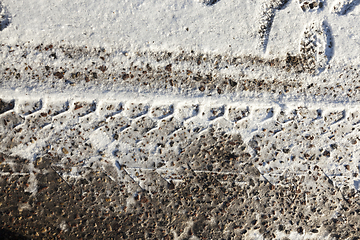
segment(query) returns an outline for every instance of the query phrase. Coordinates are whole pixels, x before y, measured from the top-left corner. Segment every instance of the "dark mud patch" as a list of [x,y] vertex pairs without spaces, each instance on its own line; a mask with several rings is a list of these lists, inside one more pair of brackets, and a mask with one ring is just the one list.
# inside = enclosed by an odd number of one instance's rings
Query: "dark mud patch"
[[12,231],[8,229],[2,228],[0,228],[0,236],[1,236],[3,240],[26,240],[30,239],[23,236],[22,235]]
[[[312,169],[304,179],[295,176],[283,178],[285,183],[274,186],[263,178],[258,170],[239,135],[226,134],[218,130],[211,129],[204,132],[183,151],[178,160],[174,159],[184,180],[177,184],[160,185],[151,192],[141,189],[136,182],[132,181],[126,173],[126,167],[119,167],[117,176],[112,174],[113,169],[87,169],[75,183],[68,185],[52,165],[60,160],[55,157],[38,158],[34,163],[35,169],[31,171],[25,167],[26,160],[5,155],[0,155],[3,174],[0,178],[0,208],[2,227],[32,239],[57,238],[73,239],[104,238],[129,239],[141,238],[174,239],[175,235],[186,239],[195,236],[201,239],[247,239],[247,234],[256,230],[266,239],[276,238],[279,230],[286,236],[295,232],[300,236],[305,233],[329,233],[332,237],[340,239],[357,237],[359,233],[360,209],[357,196],[350,201],[345,201],[340,193],[319,169]],[[37,193],[27,192],[30,175],[32,171],[36,172]]]

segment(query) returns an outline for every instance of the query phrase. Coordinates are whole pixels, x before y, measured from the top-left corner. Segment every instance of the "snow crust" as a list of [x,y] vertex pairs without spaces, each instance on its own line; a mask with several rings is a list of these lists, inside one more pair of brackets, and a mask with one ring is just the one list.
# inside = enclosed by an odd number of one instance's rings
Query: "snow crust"
[[[345,77],[339,76],[346,67],[360,65],[360,7],[348,0],[341,3],[326,1],[317,9],[303,10],[297,0],[287,1],[283,6],[271,9],[260,0],[221,0],[211,5],[212,1],[184,0],[125,0],[121,1],[105,0],[3,0],[1,12],[8,25],[2,24],[0,58],[2,62],[1,69],[17,68],[23,77],[18,80],[1,83],[0,99],[16,102],[14,109],[1,114],[1,118],[16,114],[23,122],[13,128],[18,131],[25,126],[31,126],[32,118],[39,119],[43,110],[68,108],[57,115],[49,117],[47,125],[37,133],[40,137],[38,142],[28,139],[8,152],[35,161],[50,143],[55,146],[53,151],[60,156],[70,154],[63,141],[73,131],[71,127],[89,130],[84,136],[84,142],[91,144],[94,150],[76,163],[69,172],[63,173],[65,179],[78,179],[86,167],[103,168],[110,165],[118,172],[126,165],[126,173],[144,189],[148,187],[141,177],[156,169],[150,164],[162,164],[158,137],[154,138],[145,149],[150,156],[148,162],[132,159],[145,156],[136,148],[146,140],[139,140],[146,131],[138,133],[136,128],[139,121],[153,132],[161,132],[164,121],[177,120],[189,138],[169,150],[181,150],[181,144],[187,145],[193,136],[197,136],[194,129],[221,128],[230,133],[239,133],[245,143],[250,145],[257,135],[263,134],[266,140],[265,129],[274,130],[278,126],[283,112],[289,116],[295,111],[310,110],[303,115],[312,121],[300,119],[304,131],[297,131],[309,139],[314,132],[320,136],[313,142],[316,146],[323,144],[326,152],[315,153],[329,158],[318,163],[326,175],[332,177],[335,186],[340,188],[349,186],[356,191],[360,190],[359,165],[359,153],[357,149],[359,109],[358,98],[347,97],[346,88],[338,98],[324,96],[329,92],[326,87],[347,84]],[[75,85],[67,75],[54,84],[53,79],[40,81],[25,77],[30,66],[39,71],[49,65],[58,69],[66,65],[75,70],[87,68],[95,63],[91,55],[67,61],[58,47],[53,49],[55,58],[30,50],[41,44],[45,45],[97,48],[105,48],[109,55],[107,71],[118,72],[133,65],[151,62],[154,69],[170,64],[171,60],[139,56],[137,52],[192,52],[211,55],[236,56],[254,56],[264,59],[284,58],[288,55],[307,55],[303,59],[321,64],[321,70],[314,70],[315,75],[304,73],[279,73],[266,65],[253,68],[221,65],[216,71],[206,63],[195,65],[185,62],[173,65],[172,72],[190,69],[204,75],[211,72],[217,77],[246,75],[250,79],[281,79],[301,78],[303,86],[318,83],[322,89],[316,96],[297,93],[275,95],[270,92],[251,93],[238,91],[221,95],[207,94],[191,91],[171,90],[129,85],[86,84],[85,79]],[[286,155],[290,148],[293,154],[300,157],[302,149],[295,149],[293,143],[299,140],[284,128],[293,129],[283,118],[281,133],[282,140],[269,136],[268,142],[282,141],[280,147],[290,147],[277,152],[285,164],[271,159],[274,151],[263,146],[262,154],[268,158],[256,166],[267,180],[276,184],[280,175],[287,171],[305,175],[308,169],[304,159],[294,161]],[[109,135],[102,123],[113,124],[107,114],[112,114],[117,124],[123,124],[122,117],[127,124],[121,133],[125,136],[129,127],[129,142],[115,141],[113,135]],[[156,170],[166,181],[175,182],[182,179],[177,169],[166,166]],[[328,150],[334,144],[332,137],[333,132],[339,135],[339,156],[344,153],[347,159],[336,162]],[[32,173],[27,191],[34,194],[38,191],[36,179]],[[241,120],[230,114],[231,109],[251,112]],[[259,34],[260,24],[264,18],[266,33],[266,46],[261,45],[264,41]],[[142,112],[130,113],[133,104],[143,104],[146,109]],[[88,112],[77,112],[78,102],[89,108]],[[262,238],[258,232],[250,232],[249,239]],[[313,44],[316,49],[312,52],[303,45]],[[111,105],[117,106],[109,112],[102,110]],[[291,233],[291,239],[301,239],[297,233]],[[179,133],[183,133],[175,127],[168,134]],[[252,150],[252,156],[257,155],[256,145]],[[117,150],[128,156],[117,156]],[[357,84],[358,78],[354,77],[352,84]],[[188,136],[184,128],[193,131]],[[26,46],[18,51],[16,45]],[[112,77],[103,78],[110,82]],[[306,123],[313,127],[310,131]],[[314,237],[308,234],[301,237]],[[24,51],[28,57],[23,59]],[[320,132],[325,127],[328,131]],[[65,223],[60,227],[65,230]],[[91,104],[97,105],[93,110]]]
[[70,45],[112,48],[127,51],[132,50],[149,51],[168,51],[191,50],[205,52],[238,55],[247,55],[284,56],[288,53],[297,53],[299,49],[300,38],[306,26],[314,22],[326,21],[331,29],[335,44],[333,61],[359,63],[360,37],[360,27],[358,23],[360,8],[355,7],[350,11],[335,12],[331,2],[325,2],[323,7],[315,11],[304,12],[297,1],[290,1],[280,10],[276,10],[269,36],[268,46],[265,53],[258,46],[260,42],[259,33],[259,22],[263,13],[262,4],[266,1],[254,0],[237,1],[233,0],[222,0],[210,6],[196,0],[171,0],[167,1],[153,0],[127,0],[121,1],[101,0],[82,0],[78,1],[60,0],[5,0],[1,1],[10,15],[11,24],[1,32],[2,44],[16,44],[29,41],[34,44],[47,43],[64,43]]

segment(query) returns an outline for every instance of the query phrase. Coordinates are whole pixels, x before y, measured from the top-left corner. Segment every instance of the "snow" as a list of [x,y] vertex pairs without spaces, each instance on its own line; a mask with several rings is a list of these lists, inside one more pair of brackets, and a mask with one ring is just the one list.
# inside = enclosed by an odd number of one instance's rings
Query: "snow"
[[[218,7],[207,7],[195,1],[158,1],[154,0],[140,1],[113,1],[107,0],[101,2],[93,0],[85,1],[22,1],[4,1],[3,5],[7,7],[12,14],[12,25],[6,30],[1,33],[5,43],[17,43],[30,41],[34,44],[48,42],[63,42],[67,44],[108,47],[120,49],[173,50],[186,49],[190,46],[195,49],[212,51],[217,50],[221,52],[229,50],[229,45],[233,45],[233,49],[238,49],[240,41],[244,51],[255,47],[252,39],[248,37],[253,28],[254,23],[243,24],[237,26],[239,21],[245,23],[249,16],[239,14],[244,10],[244,6],[234,6],[240,11],[233,11],[233,3],[228,4],[220,1]],[[255,5],[246,3],[247,12],[252,12]],[[232,29],[233,25],[237,29]]]
[[[143,136],[148,133],[166,133],[164,144],[177,137],[180,143],[174,147],[165,147],[169,154],[177,153],[207,128],[222,128],[231,133],[239,133],[246,144],[250,144],[257,135],[262,135],[269,142],[277,142],[281,148],[288,147],[297,158],[295,162],[284,152],[277,152],[283,161],[271,161],[275,150],[263,148],[262,156],[269,157],[256,167],[272,183],[278,183],[278,176],[288,170],[299,175],[307,171],[308,164],[302,157],[302,149],[296,149],[307,133],[317,135],[314,144],[328,149],[335,141],[342,146],[326,160],[320,160],[319,165],[327,176],[331,177],[337,187],[350,186],[359,191],[358,162],[359,153],[357,145],[348,143],[358,137],[357,114],[359,97],[355,94],[348,98],[346,90],[339,90],[339,96],[330,95],[331,91],[327,87],[354,85],[358,81],[356,77],[349,80],[338,76],[344,68],[360,65],[360,6],[347,7],[351,3],[347,0],[344,5],[325,1],[322,8],[303,11],[298,1],[290,1],[280,8],[272,9],[259,0],[222,0],[210,6],[196,0],[125,0],[121,1],[105,0],[2,0],[2,14],[11,23],[0,32],[2,48],[0,47],[1,70],[17,68],[22,79],[1,83],[0,99],[16,101],[15,108],[5,114],[18,114],[23,121],[16,129],[31,123],[33,117],[37,119],[41,111],[69,105],[69,109],[50,117],[44,128],[39,130],[37,143],[20,144],[9,151],[27,159],[35,160],[44,148],[51,142],[54,154],[65,155],[70,151],[76,156],[77,150],[65,148],[67,135],[72,134],[71,127],[77,127],[83,131],[83,142],[78,136],[77,141],[92,144],[93,150],[87,152],[88,156],[63,175],[65,179],[78,178],[85,167],[110,165],[120,167],[126,164],[127,174],[143,188],[147,188],[146,182],[137,177],[153,172],[155,166],[162,162],[163,154],[159,152],[159,138],[150,139],[146,146]],[[192,51],[203,56],[202,63],[194,64],[195,60],[172,64],[172,71],[185,75],[185,68],[204,75],[211,73],[220,79],[242,75],[250,79],[267,79],[280,79],[291,82],[295,77],[304,87],[314,82],[319,89],[316,95],[293,91],[289,94],[265,92],[228,92],[216,95],[216,90],[202,93],[174,88],[169,89],[115,82],[108,73],[118,73],[135,65],[145,69],[144,63],[151,62],[154,69],[162,69],[172,62],[174,58],[163,58],[157,61],[156,53],[169,52],[175,55],[185,52],[190,55]],[[245,56],[268,60],[279,58],[283,59],[288,55],[308,54],[316,60],[317,69],[312,69],[314,74],[285,72],[266,66],[229,65],[212,68],[218,54],[226,61],[232,57]],[[103,62],[97,58],[95,48],[105,49],[103,56],[108,55],[106,72],[93,83],[86,84],[85,80],[71,82],[70,72],[94,69]],[[297,121],[303,125],[297,138],[283,129],[294,127],[287,123],[294,111],[310,110],[303,115],[312,119],[311,123],[301,119]],[[108,114],[117,121],[125,123],[120,135],[121,143],[104,129],[103,121],[111,127]],[[169,164],[156,170],[167,182],[181,180],[181,174]],[[85,54],[69,61],[60,46],[90,50]],[[65,78],[46,77],[42,72],[46,65],[58,70],[67,67]],[[265,19],[271,19],[270,27],[263,38],[267,38],[266,43],[259,34],[260,24]],[[78,102],[97,106],[87,112],[76,112]],[[44,46],[55,45],[51,50],[57,57],[49,58],[47,50],[33,51],[40,44]],[[34,194],[37,190],[36,179],[31,173],[28,191]],[[276,129],[279,125],[280,140],[266,134],[264,129]],[[174,117],[179,126],[166,127],[164,122],[169,121]],[[344,113],[343,119],[328,120],[333,113]],[[134,105],[144,104],[145,108],[134,113],[130,111]],[[337,161],[335,153],[341,155],[341,151],[348,153],[345,160]],[[28,74],[28,67],[41,76],[34,80]],[[249,233],[249,239],[262,237],[258,232]],[[146,125],[146,132],[135,129],[142,124]],[[281,123],[282,111],[289,118]],[[248,148],[253,156],[257,154],[255,148]],[[117,109],[105,110],[110,105],[116,105]],[[316,46],[315,50],[307,49],[308,44]],[[149,158],[147,162],[141,160],[147,153]],[[297,233],[291,233],[291,238],[298,239]],[[337,136],[339,140],[332,140],[332,133]],[[348,172],[343,170],[348,166],[352,169]],[[211,59],[212,63],[205,62],[205,58]],[[325,127],[328,132],[319,132]],[[242,113],[244,119],[237,119]],[[201,129],[199,134],[194,129]],[[122,152],[118,157],[116,151]]]
[[[30,41],[34,45],[42,43],[61,43],[78,46],[102,47],[132,51],[168,51],[191,50],[209,53],[228,53],[234,55],[260,55],[264,54],[259,48],[258,25],[262,12],[262,1],[258,0],[254,1],[220,1],[210,7],[195,0],[172,0],[166,1],[152,0],[104,1],[90,0],[83,1],[28,0],[24,1],[4,0],[3,5],[11,15],[11,23],[1,34],[3,44],[17,44]],[[342,16],[332,12],[331,4],[325,3],[324,7],[317,11],[303,12],[297,1],[291,1],[281,10],[276,10],[270,34],[266,56],[283,56],[287,53],[298,53],[299,39],[306,25],[313,22],[327,21],[331,28],[335,43],[335,56],[334,61],[347,61],[359,64],[359,57],[357,53],[360,49],[359,31],[360,27],[357,21],[360,11],[358,7]]]

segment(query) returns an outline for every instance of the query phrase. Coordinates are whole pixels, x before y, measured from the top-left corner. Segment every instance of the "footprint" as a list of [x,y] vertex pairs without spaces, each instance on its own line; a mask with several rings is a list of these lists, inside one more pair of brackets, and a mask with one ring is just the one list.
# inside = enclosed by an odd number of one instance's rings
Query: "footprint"
[[263,49],[264,53],[266,50],[272,25],[275,16],[276,10],[280,10],[285,8],[289,0],[271,0],[269,1],[265,1],[262,5],[262,11],[260,19],[260,28],[258,34],[259,32],[260,40],[260,44]]
[[345,1],[340,1],[335,3],[332,8],[331,11],[339,15],[344,15],[353,10],[356,6],[360,4],[360,0],[343,0]]
[[[300,55],[288,57],[287,61],[295,66],[300,72],[305,71],[313,74],[317,73],[321,73],[334,55],[334,41],[332,36],[331,29],[327,22],[323,21],[324,22],[312,23],[305,28],[300,44]],[[280,10],[285,8],[289,0],[271,0],[269,1],[265,1],[262,5],[262,13],[260,19],[260,31],[259,29],[260,45],[265,53],[268,44],[269,36],[275,15],[276,10]],[[360,0],[344,0],[335,3],[331,9],[331,12],[340,15],[344,15],[353,10],[356,6],[360,4]],[[324,0],[298,0],[300,8],[305,12],[315,12],[327,5]]]
[[321,23],[311,23],[306,27],[301,40],[300,45],[300,52],[302,60],[305,70],[311,73],[317,73],[322,72],[328,63],[331,59],[333,55],[333,42],[332,37],[331,30],[325,21]]
[[[269,35],[275,15],[276,10],[279,10],[284,9],[289,0],[269,0],[271,1],[266,0],[262,5],[262,14],[260,18],[260,27],[259,31],[260,39],[260,44],[264,51],[265,52],[267,47]],[[201,2],[205,5],[207,6],[211,6],[215,4],[221,0],[198,0]]]

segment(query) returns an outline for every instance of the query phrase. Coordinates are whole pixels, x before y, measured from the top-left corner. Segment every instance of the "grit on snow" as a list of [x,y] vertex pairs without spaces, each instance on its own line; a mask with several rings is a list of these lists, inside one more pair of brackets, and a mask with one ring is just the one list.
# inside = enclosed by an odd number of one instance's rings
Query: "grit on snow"
[[358,17],[360,13],[360,8],[356,6],[359,2],[350,0],[336,1],[318,0],[305,2],[292,0],[266,1],[257,0],[249,1],[222,0],[218,1],[178,0],[161,1],[157,0],[130,0],[118,1],[104,0],[100,2],[95,0],[69,1],[30,0],[26,1],[2,0],[3,16],[12,23],[1,33],[2,44],[16,44],[29,41],[34,44],[47,43],[63,43],[78,46],[102,47],[128,51],[168,51],[191,50],[202,52],[220,54],[247,55],[284,56],[289,53],[296,55],[299,51],[302,37],[309,27],[325,23],[334,40],[333,48],[335,60],[339,62],[344,61],[354,63],[360,62],[358,54],[360,46]]
[[[0,4],[1,23],[0,28],[0,142],[1,177],[26,178],[24,190],[35,200],[45,188],[41,176],[51,173],[66,186],[76,190],[87,179],[91,182],[95,181],[90,175],[96,174],[122,189],[116,203],[102,203],[101,211],[134,212],[158,198],[160,189],[166,197],[175,198],[174,192],[187,192],[198,187],[207,189],[207,180],[218,191],[223,191],[223,186],[247,197],[232,205],[228,202],[227,191],[217,200],[207,201],[200,213],[210,214],[200,222],[208,227],[224,222],[222,235],[246,234],[247,238],[289,237],[294,238],[332,238],[330,224],[335,224],[337,231],[357,228],[347,224],[340,212],[347,212],[344,202],[351,205],[360,190],[360,123],[359,67],[360,61],[360,1],[294,0],[247,1],[224,0],[101,0],[2,0]],[[237,217],[227,215],[220,222],[215,219],[225,207],[231,213],[250,205],[263,201],[264,209],[274,203],[284,193],[289,194],[285,202],[274,206],[273,212],[264,214],[249,212],[249,216],[263,219],[260,227],[258,220],[246,218],[247,223],[237,227],[235,223],[226,225],[225,221]],[[174,228],[170,234],[178,239],[208,235],[197,222],[197,214],[189,216],[187,210],[177,211],[169,205],[168,214],[184,213],[185,219]],[[293,225],[291,213],[283,210],[286,204],[304,205]],[[268,226],[267,217],[279,221],[278,211],[287,219],[278,226]],[[64,219],[56,221],[62,231],[72,233]],[[20,212],[34,208],[27,202],[19,205]],[[311,224],[306,223],[307,214],[316,216]],[[270,196],[268,189],[282,192]],[[320,202],[325,214],[316,206]],[[113,196],[114,192],[107,190],[106,194]]]

